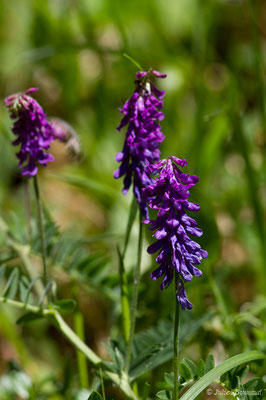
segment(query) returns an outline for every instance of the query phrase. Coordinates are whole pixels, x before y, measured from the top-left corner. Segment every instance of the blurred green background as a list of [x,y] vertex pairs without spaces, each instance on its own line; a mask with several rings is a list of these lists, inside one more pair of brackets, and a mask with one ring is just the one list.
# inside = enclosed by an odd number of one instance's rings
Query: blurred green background
[[[162,157],[174,155],[188,160],[187,172],[198,175],[201,179],[191,195],[202,207],[197,219],[204,232],[201,244],[210,254],[202,266],[204,277],[195,279],[187,288],[188,296],[194,305],[194,311],[183,317],[198,319],[210,312],[214,313],[182,352],[196,361],[211,350],[218,362],[247,348],[265,349],[265,280],[266,256],[264,219],[266,203],[265,142],[266,134],[265,79],[266,47],[266,3],[262,0],[177,0],[124,1],[120,0],[0,0],[0,98],[33,86],[40,89],[35,96],[49,116],[56,116],[69,122],[80,136],[82,155],[80,162],[69,159],[62,143],[51,146],[56,161],[40,173],[41,189],[46,207],[56,224],[51,235],[53,243],[67,239],[73,240],[78,259],[85,259],[79,269],[53,259],[53,250],[49,253],[52,273],[57,279],[60,294],[65,297],[75,296],[84,315],[87,341],[100,355],[106,355],[104,344],[110,335],[117,338],[121,326],[116,245],[122,241],[132,194],[121,195],[122,181],[115,181],[112,175],[117,166],[114,156],[123,147],[124,133],[115,131],[121,117],[118,109],[133,92],[136,67],[123,56],[125,52],[147,69],[151,67],[167,74],[167,78],[156,83],[166,92],[164,106],[165,119],[161,124],[166,138],[162,146]],[[0,375],[17,368],[7,363],[12,360],[36,382],[52,375],[50,399],[77,399],[78,383],[75,353],[45,321],[21,328],[14,325],[18,314],[5,306],[0,307]],[[0,213],[22,242],[26,243],[26,231],[23,182],[20,177],[12,141],[11,124],[3,102],[0,107]],[[147,329],[162,320],[172,320],[172,287],[161,294],[158,282],[152,282],[148,276],[155,262],[144,253],[143,269],[137,330]],[[135,261],[137,230],[135,226],[126,261],[130,277]],[[163,372],[172,367],[170,362],[146,374],[155,387],[163,378]],[[7,244],[5,236],[1,234],[1,262],[5,257]],[[11,395],[0,395],[0,400],[25,398]],[[146,244],[152,239],[147,233]],[[58,230],[64,233],[63,240]]]

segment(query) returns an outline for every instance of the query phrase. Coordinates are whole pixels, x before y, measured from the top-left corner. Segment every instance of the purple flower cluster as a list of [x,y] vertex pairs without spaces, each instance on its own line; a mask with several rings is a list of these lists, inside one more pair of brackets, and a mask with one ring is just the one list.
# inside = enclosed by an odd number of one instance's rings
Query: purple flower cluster
[[159,147],[164,139],[159,122],[164,119],[164,115],[161,110],[163,106],[163,99],[165,92],[157,89],[150,80],[152,75],[163,79],[167,76],[156,71],[151,71],[147,72],[138,72],[136,75],[136,88],[132,96],[126,102],[120,112],[125,115],[117,129],[119,131],[128,124],[123,150],[116,155],[117,162],[121,162],[120,167],[114,173],[114,177],[117,178],[124,176],[124,181],[123,194],[127,193],[133,180],[133,191],[142,212],[147,218],[148,210],[145,198],[142,195],[142,189],[148,185],[151,184],[152,180],[146,171],[146,166],[151,163],[158,161],[160,156],[160,152]]
[[38,164],[45,165],[54,160],[53,156],[45,151],[50,147],[50,143],[54,140],[52,125],[46,120],[46,115],[41,107],[36,100],[29,95],[39,89],[35,88],[32,88],[22,93],[17,93],[10,96],[5,99],[5,103],[9,110],[11,118],[14,120],[12,131],[18,137],[12,144],[15,146],[20,145],[19,152],[16,154],[19,160],[19,165],[22,174],[30,178],[37,174],[38,168]]
[[148,204],[150,208],[158,210],[157,219],[153,220],[148,219],[143,222],[149,225],[149,230],[156,230],[154,235],[157,241],[150,245],[147,250],[150,255],[160,250],[156,260],[159,266],[156,270],[152,272],[151,277],[154,281],[163,275],[165,276],[161,285],[161,289],[168,287],[173,279],[175,269],[179,279],[178,284],[177,297],[182,309],[191,309],[192,305],[187,299],[184,287],[184,282],[191,281],[194,276],[201,276],[202,272],[195,266],[201,264],[201,259],[205,258],[209,255],[205,250],[201,249],[200,245],[191,239],[189,235],[197,236],[198,237],[202,235],[202,230],[198,228],[195,220],[186,214],[186,210],[193,211],[199,211],[200,205],[188,201],[190,194],[189,189],[199,181],[197,175],[189,175],[182,172],[178,166],[185,167],[187,164],[186,160],[182,160],[172,156],[169,160],[162,160],[147,167],[147,172],[155,175],[159,175],[152,184],[143,189],[143,195],[149,199]]

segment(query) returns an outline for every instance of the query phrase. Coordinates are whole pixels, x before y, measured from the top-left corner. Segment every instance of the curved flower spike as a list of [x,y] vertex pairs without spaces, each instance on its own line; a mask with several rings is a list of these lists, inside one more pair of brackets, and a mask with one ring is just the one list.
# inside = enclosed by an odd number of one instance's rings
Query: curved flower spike
[[54,140],[52,127],[46,118],[46,115],[41,107],[36,100],[29,95],[38,90],[37,88],[31,88],[23,93],[17,93],[10,96],[5,99],[5,103],[10,112],[10,116],[14,121],[12,131],[18,137],[12,144],[15,146],[20,145],[19,151],[16,155],[19,160],[19,165],[22,174],[30,178],[37,174],[38,170],[38,164],[45,165],[49,162],[53,161],[54,157],[45,151],[50,147],[50,143]]
[[197,222],[192,218],[186,214],[186,210],[197,211],[201,208],[198,204],[188,201],[190,194],[189,189],[195,185],[198,181],[197,175],[189,175],[182,172],[179,168],[187,165],[186,160],[182,160],[172,156],[169,160],[164,159],[147,167],[147,171],[152,174],[157,176],[154,182],[142,190],[143,196],[147,197],[149,207],[158,211],[156,220],[147,219],[143,222],[149,225],[149,229],[155,231],[154,236],[157,240],[148,247],[147,251],[151,254],[159,251],[156,260],[159,266],[151,275],[152,280],[156,280],[163,275],[164,279],[161,285],[161,289],[167,288],[171,283],[173,279],[175,269],[179,277],[177,297],[182,309],[192,309],[192,304],[187,300],[184,283],[192,280],[193,276],[200,276],[203,274],[196,266],[200,264],[202,259],[207,257],[208,253],[202,249],[200,245],[191,239],[189,235],[198,237],[202,235],[202,230],[197,227]]
[[146,165],[158,161],[160,156],[160,152],[159,147],[164,139],[159,122],[164,119],[164,115],[161,110],[163,106],[163,97],[165,93],[157,89],[150,81],[150,77],[153,75],[157,77],[163,78],[167,75],[154,71],[141,71],[136,74],[136,88],[132,96],[126,102],[120,111],[124,116],[120,124],[117,128],[119,132],[123,127],[127,126],[127,130],[123,150],[116,155],[116,161],[121,163],[120,167],[114,172],[114,178],[119,178],[124,176],[124,186],[122,191],[125,195],[133,182],[133,191],[142,212],[147,218],[148,214],[148,210],[146,202],[143,198],[141,190],[146,186],[151,184],[152,180],[146,172]]

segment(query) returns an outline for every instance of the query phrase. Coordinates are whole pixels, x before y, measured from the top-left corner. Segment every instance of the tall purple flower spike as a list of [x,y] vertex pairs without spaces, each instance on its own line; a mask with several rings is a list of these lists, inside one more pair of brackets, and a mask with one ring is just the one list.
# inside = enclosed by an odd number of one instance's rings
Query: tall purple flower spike
[[12,132],[18,137],[12,144],[15,146],[20,145],[19,151],[16,155],[19,160],[19,166],[21,169],[21,174],[30,178],[37,174],[38,170],[38,164],[45,165],[54,160],[53,156],[45,151],[50,147],[50,143],[54,140],[52,125],[47,121],[46,116],[42,108],[35,99],[31,97],[31,94],[39,89],[35,88],[31,88],[22,93],[17,93],[10,96],[5,99],[5,103],[10,112],[10,116],[14,121]]
[[161,285],[161,289],[167,288],[172,282],[175,269],[179,276],[177,295],[177,299],[181,306],[182,310],[191,309],[192,305],[188,300],[185,292],[184,283],[192,280],[193,276],[201,276],[202,272],[195,266],[201,264],[201,259],[205,258],[209,255],[205,250],[201,249],[200,245],[191,239],[189,235],[197,236],[198,237],[202,235],[202,230],[198,228],[195,220],[186,214],[186,210],[193,211],[199,211],[200,205],[188,201],[190,194],[189,189],[199,181],[197,175],[189,175],[182,172],[177,166],[185,167],[187,164],[186,160],[182,160],[173,156],[169,159],[160,161],[147,167],[147,172],[155,175],[160,174],[152,184],[143,189],[143,195],[149,199],[148,204],[150,208],[158,210],[157,219],[153,220],[148,219],[142,222],[149,225],[149,230],[156,230],[154,237],[158,240],[150,245],[147,250],[150,255],[160,250],[156,260],[159,265],[157,269],[151,273],[151,279],[156,280],[163,275],[165,276]]
[[160,156],[160,152],[159,147],[164,139],[159,122],[164,119],[164,114],[161,110],[163,106],[163,99],[165,92],[157,89],[149,79],[153,76],[164,79],[166,75],[156,71],[150,71],[148,72],[138,72],[136,75],[136,88],[130,99],[128,99],[120,111],[124,116],[120,124],[117,128],[119,132],[124,127],[128,124],[123,150],[116,155],[116,161],[121,163],[120,167],[114,172],[114,178],[119,178],[125,175],[124,180],[123,194],[127,193],[133,180],[133,192],[140,207],[142,214],[148,217],[148,209],[146,201],[142,195],[142,189],[153,182],[146,170],[146,165],[158,161]]

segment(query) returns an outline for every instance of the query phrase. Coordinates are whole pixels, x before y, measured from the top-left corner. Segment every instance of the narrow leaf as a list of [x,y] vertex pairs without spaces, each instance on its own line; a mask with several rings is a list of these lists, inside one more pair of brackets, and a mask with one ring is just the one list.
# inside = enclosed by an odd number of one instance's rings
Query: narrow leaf
[[5,275],[6,267],[7,266],[3,265],[0,267],[0,285]]
[[251,379],[243,385],[246,391],[254,391],[259,389],[261,385],[262,382],[261,382],[260,378],[256,377],[255,377]]
[[43,316],[42,314],[38,314],[30,312],[29,312],[25,314],[16,321],[17,324],[25,324],[30,323],[39,319],[43,318]]
[[165,381],[169,384],[169,386],[173,388],[174,386],[174,377],[173,373],[169,374],[171,373],[165,373],[164,376]]
[[187,381],[191,378],[191,372],[189,368],[188,369],[187,365],[181,362],[180,364],[179,362],[179,371],[181,376]]
[[[134,354],[130,368],[130,377],[135,378],[165,362],[170,360],[173,356],[173,341],[169,339],[169,332],[173,331],[172,324],[162,320],[157,326],[142,332],[137,333],[134,337]],[[180,346],[184,346],[184,344],[188,343],[206,321],[210,319],[212,315],[211,313],[207,313],[201,318],[196,320],[191,314],[188,320],[184,315],[180,333]]]
[[3,296],[8,298],[13,299],[16,295],[18,289],[19,279],[19,270],[16,268],[15,268],[10,275],[5,288]]
[[[118,198],[118,193],[112,186],[102,183],[98,180],[97,181],[87,177],[74,175],[75,174],[59,174],[59,176],[62,179],[68,183],[76,186],[88,191],[89,193],[93,192],[108,198],[114,199]],[[52,175],[51,173],[51,176],[58,176],[58,175]]]
[[164,390],[162,390],[160,391],[156,394],[157,399],[158,398],[164,400],[172,399],[172,393],[168,391]]
[[189,359],[186,358],[185,357],[183,361],[184,363],[189,369],[193,378],[198,375],[197,370],[197,368],[193,361]]
[[43,303],[47,294],[51,289],[53,284],[53,282],[51,279],[46,286],[44,291],[42,295],[39,300],[38,305],[39,306],[41,306]]
[[201,359],[200,359],[197,365],[197,375],[200,377],[204,376],[205,372],[205,364],[203,360]]
[[249,370],[249,366],[248,365],[238,370],[236,374],[240,379],[240,383],[247,375]]
[[58,309],[59,312],[69,312],[73,311],[76,307],[76,302],[72,299],[61,299],[63,300],[59,300],[54,303],[55,308]]
[[31,292],[34,286],[37,281],[42,279],[40,275],[39,275],[35,277],[30,283],[27,289],[27,292],[25,294],[25,298],[24,303],[27,304],[30,300],[30,298]]
[[24,304],[27,296],[27,290],[29,285],[29,281],[27,277],[23,276],[22,276],[19,283],[19,291],[21,303],[22,301]]
[[88,399],[89,400],[103,400],[103,398],[98,392],[94,391],[90,394],[90,395]]
[[150,389],[150,384],[147,382],[145,382],[143,393],[142,400],[147,400]]
[[215,365],[214,358],[212,354],[208,354],[206,361],[205,372],[206,373],[210,372],[209,371],[215,367]]

